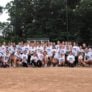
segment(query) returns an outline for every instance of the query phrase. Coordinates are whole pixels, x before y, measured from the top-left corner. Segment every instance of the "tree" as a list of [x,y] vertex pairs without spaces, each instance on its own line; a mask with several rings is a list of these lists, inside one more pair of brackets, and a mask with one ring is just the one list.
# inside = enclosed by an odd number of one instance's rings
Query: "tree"
[[3,6],[2,8],[0,5],[0,13],[2,13]]
[[43,36],[53,38],[54,36],[58,37],[57,33],[56,35],[57,30],[61,35],[61,27],[63,27],[64,23],[63,24],[64,19],[63,21],[64,16],[63,11],[64,13],[64,3],[60,0],[54,1],[56,0],[27,0],[25,3],[25,0],[14,0],[14,2],[11,2],[7,4],[6,8],[7,8],[9,13],[11,17],[10,19],[11,21],[11,25],[13,25],[15,33],[20,37],[39,37]]
[[[24,38],[20,40],[22,40],[31,37],[49,37],[50,39],[59,40],[66,40],[67,36],[69,36],[68,39],[69,40],[87,41],[86,38],[89,37],[89,43],[91,39],[91,35],[92,26],[91,28],[92,20],[91,22],[92,16],[92,1],[90,0],[25,0],[14,0],[7,4],[6,9],[8,9],[8,10],[10,17],[10,24],[13,28],[13,33],[14,37],[22,38]],[[82,35],[82,33],[85,33],[85,35]],[[67,26],[68,28],[68,33],[67,30]]]
[[76,9],[77,21],[76,20],[78,30],[79,32],[79,37],[81,40],[81,41],[90,43],[92,38],[92,1],[90,0],[82,0],[79,5]]

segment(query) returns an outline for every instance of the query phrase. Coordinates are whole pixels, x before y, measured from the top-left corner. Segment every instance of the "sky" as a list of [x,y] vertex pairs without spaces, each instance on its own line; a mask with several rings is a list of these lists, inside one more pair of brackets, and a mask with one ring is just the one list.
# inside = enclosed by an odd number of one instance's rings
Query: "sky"
[[[9,17],[7,12],[6,14],[6,10],[5,12],[2,13],[4,14],[0,14],[0,22],[6,22]],[[0,0],[0,6],[1,6],[5,7],[8,2],[13,1],[11,0]]]

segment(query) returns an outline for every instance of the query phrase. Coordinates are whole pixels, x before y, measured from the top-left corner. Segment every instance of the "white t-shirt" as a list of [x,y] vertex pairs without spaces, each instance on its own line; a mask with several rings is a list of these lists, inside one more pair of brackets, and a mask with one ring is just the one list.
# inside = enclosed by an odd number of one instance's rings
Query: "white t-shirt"
[[11,54],[15,52],[15,51],[13,46],[9,46],[8,49],[8,50]]
[[37,52],[43,51],[42,52],[44,51],[44,47],[42,46],[37,46],[36,48]]
[[42,53],[37,53],[38,57],[38,59],[42,61],[44,57]]
[[50,46],[51,47],[46,47],[46,49],[48,56],[50,56],[51,58],[52,54],[52,47]]
[[27,45],[23,47],[23,51],[27,51],[28,54],[29,50],[29,45]]
[[39,60],[37,56],[31,56],[30,60],[32,61],[33,60],[36,62]]
[[8,62],[9,58],[10,58],[10,54],[5,54],[4,58],[4,62]]
[[58,59],[58,61],[60,56],[59,52],[56,52],[54,56],[54,58]]
[[92,52],[88,52],[88,60],[92,60]]
[[55,45],[56,49],[59,49],[60,45],[56,45],[56,47]]
[[35,52],[36,51],[36,47],[29,47],[30,52]]
[[78,55],[78,52],[80,52],[80,48],[77,46],[73,46],[72,51],[75,57],[76,56]]
[[65,56],[61,56],[59,59],[59,62],[64,62],[65,60]]
[[19,53],[15,52],[15,56],[18,58],[22,59],[22,54],[17,54]]
[[5,53],[6,51],[6,46],[2,45],[2,52]]
[[62,49],[61,47],[60,52],[60,54],[65,54],[66,53],[66,49]]
[[28,59],[28,55],[26,54],[22,54],[22,59],[26,59],[27,60]]
[[74,63],[75,59],[75,56],[71,55],[68,55],[67,57],[67,61],[70,63]]
[[22,54],[22,60],[23,62],[27,62],[28,56],[27,54]]

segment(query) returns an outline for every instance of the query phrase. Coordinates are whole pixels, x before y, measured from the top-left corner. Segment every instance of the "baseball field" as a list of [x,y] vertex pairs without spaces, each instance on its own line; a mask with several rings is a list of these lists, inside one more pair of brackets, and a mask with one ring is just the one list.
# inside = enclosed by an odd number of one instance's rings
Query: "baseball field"
[[92,92],[92,68],[85,68],[81,67],[73,68],[67,68],[63,67],[65,68],[59,67],[61,68],[53,67],[55,68],[52,67],[48,68],[5,68],[7,69],[1,68],[0,71],[0,92]]

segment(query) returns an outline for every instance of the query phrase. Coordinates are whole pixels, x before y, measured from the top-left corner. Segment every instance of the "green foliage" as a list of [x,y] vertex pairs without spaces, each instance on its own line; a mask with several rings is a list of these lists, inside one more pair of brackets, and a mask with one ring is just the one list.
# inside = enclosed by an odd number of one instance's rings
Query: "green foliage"
[[[91,42],[92,36],[91,38],[92,32],[92,1],[90,0],[14,0],[7,4],[6,9],[8,10],[10,17],[9,21],[10,20],[11,21],[7,28],[8,29],[4,32],[7,34],[5,37],[13,40],[15,39],[19,40],[23,40],[27,38],[36,37],[48,37],[52,40],[56,41],[57,40],[71,40],[80,41]],[[67,17],[66,15],[67,13]],[[67,29],[68,26],[68,30]],[[68,22],[68,25],[67,24]]]
[[2,13],[3,8],[4,7],[0,6],[0,13]]
[[92,1],[90,0],[82,0],[79,5],[76,9],[76,14],[78,18],[77,19],[76,23],[78,24],[77,27],[79,31],[79,37],[80,37],[82,41],[89,42],[91,43],[92,39]]

